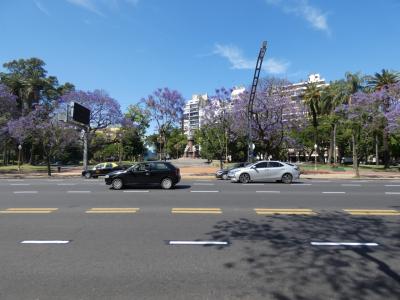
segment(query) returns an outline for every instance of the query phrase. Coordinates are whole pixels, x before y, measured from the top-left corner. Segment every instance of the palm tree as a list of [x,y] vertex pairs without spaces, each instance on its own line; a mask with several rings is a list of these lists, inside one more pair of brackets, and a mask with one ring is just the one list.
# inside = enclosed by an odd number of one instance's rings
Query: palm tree
[[[363,84],[366,78],[357,73],[352,73],[348,72],[345,74],[347,86],[347,96],[349,107],[352,103],[352,96],[356,93],[364,88]],[[358,125],[353,123],[352,130],[352,137],[353,159],[353,168],[355,172],[355,177],[359,177],[358,157],[357,148],[357,144],[356,139],[359,135],[360,129]]]
[[[395,83],[399,81],[400,79],[399,73],[383,69],[382,68],[382,73],[375,73],[375,75],[369,79],[368,84],[373,90],[378,91],[383,89],[387,89],[390,85]],[[389,168],[389,147],[388,143],[389,137],[389,133],[386,125],[383,132],[383,137],[384,159],[384,164],[385,168]],[[382,105],[384,113],[388,113],[389,105],[388,97],[384,97]]]
[[308,108],[309,114],[311,115],[312,125],[314,128],[314,144],[317,145],[317,154],[319,157],[318,140],[318,134],[319,118],[321,114],[322,110],[322,103],[321,99],[322,89],[315,84],[316,83],[311,83],[309,84],[308,84],[303,97],[305,103]]

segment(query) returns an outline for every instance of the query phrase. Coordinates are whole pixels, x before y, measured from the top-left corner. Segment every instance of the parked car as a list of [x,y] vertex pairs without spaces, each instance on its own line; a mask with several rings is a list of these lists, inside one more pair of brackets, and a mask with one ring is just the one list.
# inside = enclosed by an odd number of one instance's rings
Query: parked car
[[292,164],[282,162],[278,161],[260,161],[258,162],[239,169],[234,170],[230,176],[232,176],[231,181],[236,182],[245,183],[261,181],[280,181],[284,183],[290,183],[294,180],[299,179],[300,175],[300,171],[298,167]]
[[244,162],[240,162],[242,163],[237,163],[233,165],[228,168],[218,170],[215,174],[215,177],[218,179],[225,179],[223,180],[229,179],[228,177],[228,173],[233,170],[239,168],[244,167],[250,163]]
[[83,176],[88,179],[91,178],[96,178],[99,176],[103,176],[109,173],[119,170],[123,170],[125,168],[115,163],[101,163],[96,165],[91,169],[85,170],[87,171],[82,171],[82,176]]
[[353,158],[351,157],[342,157],[341,160],[341,164],[348,165],[353,164]]
[[180,169],[169,162],[161,161],[153,161],[151,162],[144,162],[138,163],[126,170],[116,171],[105,176],[105,183],[115,189],[118,190],[126,186],[143,185],[161,185],[161,188],[166,189],[171,189],[181,180]]

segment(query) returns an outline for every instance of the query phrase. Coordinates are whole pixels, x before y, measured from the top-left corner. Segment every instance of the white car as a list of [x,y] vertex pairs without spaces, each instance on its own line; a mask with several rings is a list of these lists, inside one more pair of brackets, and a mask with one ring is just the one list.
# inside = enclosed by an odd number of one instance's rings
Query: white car
[[233,172],[227,175],[231,178],[231,182],[236,182],[245,183],[261,181],[280,181],[284,183],[290,183],[294,180],[299,179],[300,175],[300,171],[298,167],[291,164],[278,161],[260,161],[253,164],[247,166],[243,168],[232,170]]

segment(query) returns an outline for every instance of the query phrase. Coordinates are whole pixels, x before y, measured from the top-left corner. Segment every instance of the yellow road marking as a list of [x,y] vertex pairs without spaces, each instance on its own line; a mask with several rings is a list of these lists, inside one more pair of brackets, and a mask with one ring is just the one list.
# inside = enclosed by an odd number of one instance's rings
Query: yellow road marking
[[344,209],[344,211],[352,215],[400,215],[400,211],[394,210],[386,210],[370,209],[372,210],[366,209]]
[[220,208],[172,208],[171,212],[173,213],[190,214],[222,214],[222,212]]
[[276,209],[258,208],[253,209],[255,210],[256,214],[269,215],[279,214],[292,215],[315,215],[317,214],[310,209]]
[[104,213],[135,213],[139,211],[139,208],[91,208],[91,209],[86,211],[86,213],[95,213],[99,214]]
[[0,211],[1,214],[37,214],[50,213],[55,211],[59,209],[57,208],[8,208],[8,209]]

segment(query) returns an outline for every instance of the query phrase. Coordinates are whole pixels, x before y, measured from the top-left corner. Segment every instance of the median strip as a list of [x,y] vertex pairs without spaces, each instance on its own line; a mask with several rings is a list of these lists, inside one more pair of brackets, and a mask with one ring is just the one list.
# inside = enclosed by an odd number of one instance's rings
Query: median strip
[[316,215],[316,214],[313,210],[309,209],[288,209],[280,208],[276,209],[268,208],[255,208],[254,211],[259,215]]
[[58,210],[58,208],[8,208],[8,209],[0,211],[1,214],[43,214],[50,213],[54,212]]
[[137,213],[139,210],[139,208],[92,208],[88,210],[87,209],[86,213],[95,214],[100,214],[115,213],[120,214],[129,213],[127,214]]
[[344,209],[345,212],[352,215],[376,215],[391,216],[395,216],[400,215],[400,211],[393,210],[389,210],[371,209]]
[[222,210],[219,208],[172,208],[171,213],[180,214],[222,214]]

